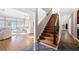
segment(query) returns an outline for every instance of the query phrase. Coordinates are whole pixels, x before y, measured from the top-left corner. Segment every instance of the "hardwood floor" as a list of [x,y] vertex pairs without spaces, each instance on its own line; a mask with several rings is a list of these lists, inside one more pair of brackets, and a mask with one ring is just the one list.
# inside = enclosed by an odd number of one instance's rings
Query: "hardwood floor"
[[34,42],[34,35],[32,34],[27,34],[29,35],[25,34],[17,34],[19,35],[16,34],[14,35],[12,35],[12,37],[8,39],[1,41],[0,42],[0,51],[19,51],[25,48],[31,47],[29,46],[32,45]]
[[61,37],[61,41],[68,45],[75,45],[75,46],[79,47],[79,42],[76,40],[69,34],[67,30],[64,30],[62,33]]
[[[49,20],[49,23],[48,21],[47,25],[44,30],[39,39],[39,41],[52,47],[54,47],[55,46],[54,43],[54,36],[53,38],[54,34],[52,28],[55,24],[57,16],[57,14],[53,14]],[[56,44],[56,48],[58,48],[58,42],[57,44],[58,40],[58,31],[56,31]]]

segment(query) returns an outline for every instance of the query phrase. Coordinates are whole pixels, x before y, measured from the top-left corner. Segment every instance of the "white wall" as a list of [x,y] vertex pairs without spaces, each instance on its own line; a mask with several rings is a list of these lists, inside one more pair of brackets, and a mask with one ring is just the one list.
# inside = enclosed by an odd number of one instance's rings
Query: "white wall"
[[38,17],[39,15],[38,20],[38,24],[40,24],[43,19],[46,15],[46,13],[43,9],[39,8],[38,11]]
[[30,19],[28,20],[29,22],[29,26],[30,30],[29,28],[30,32],[30,33],[34,33],[34,25],[35,15],[30,16]]
[[[40,24],[37,24],[36,22],[36,39],[39,39],[39,37],[43,31],[50,18],[52,14],[52,9],[48,16],[46,15],[43,19]],[[37,20],[39,16],[37,16],[36,18]],[[35,21],[38,22],[38,20]]]
[[71,15],[71,18],[69,20],[67,24],[68,24],[68,31],[71,35],[72,33],[72,23],[71,25],[72,19],[73,17]]
[[61,8],[59,11],[59,25],[62,30],[63,30],[62,26],[66,24],[67,22],[68,24],[69,19],[74,11],[76,9],[68,8]]
[[42,8],[46,13],[46,14],[53,8]]
[[71,9],[73,8],[67,9],[63,9],[65,8],[61,9],[60,8],[59,19],[59,24],[61,29],[63,30],[62,25],[67,23],[68,25],[69,30],[68,28],[68,30],[70,34],[71,34],[75,37],[77,37],[77,8]]
[[77,36],[77,10],[75,10],[73,14],[72,25],[72,33],[76,38]]

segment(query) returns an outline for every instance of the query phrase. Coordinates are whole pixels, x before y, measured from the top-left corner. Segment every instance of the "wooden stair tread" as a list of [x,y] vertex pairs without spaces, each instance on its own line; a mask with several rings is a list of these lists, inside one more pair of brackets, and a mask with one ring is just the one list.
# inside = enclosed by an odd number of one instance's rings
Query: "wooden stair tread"
[[52,28],[45,28],[45,30],[52,30]]
[[57,15],[53,15],[50,19],[48,23],[48,25],[53,25],[54,26],[56,21]]
[[[53,38],[54,33],[52,29],[55,24],[57,16],[57,14],[52,14],[52,15],[47,24],[44,30],[39,39],[40,42],[47,44],[53,47],[54,47],[54,36]],[[57,46],[55,47],[58,47],[58,43],[57,45],[58,39],[58,31],[56,31],[56,42]]]
[[[54,40],[54,38],[53,37],[41,36],[40,35],[41,38],[50,40]],[[56,41],[58,41],[58,37],[56,37]],[[41,39],[40,38],[40,40],[41,40]]]
[[51,37],[49,36],[53,36],[53,34],[49,33],[42,33],[42,35],[45,35]]
[[53,34],[53,32],[45,31],[46,30],[42,31],[45,33],[49,33]]
[[[44,36],[44,35],[48,37],[53,37],[54,34],[48,33],[42,33],[42,36]],[[58,36],[57,34],[56,36]]]
[[[45,39],[46,40],[41,40],[39,41],[43,43],[51,46],[54,47],[54,41],[53,40],[49,40]],[[57,43],[56,48],[58,48],[58,44]]]
[[53,39],[53,37],[42,36],[43,38],[48,39]]
[[[55,34],[53,32],[49,31],[43,31],[43,33]],[[58,32],[55,33],[58,35]]]

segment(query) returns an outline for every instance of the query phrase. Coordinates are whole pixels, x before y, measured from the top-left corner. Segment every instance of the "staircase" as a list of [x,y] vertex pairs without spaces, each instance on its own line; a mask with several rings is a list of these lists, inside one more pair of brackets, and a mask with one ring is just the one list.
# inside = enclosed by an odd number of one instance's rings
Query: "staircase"
[[[58,48],[58,42],[57,44],[58,40],[58,36],[59,28],[59,24],[57,24],[55,25],[57,18],[58,15],[56,14],[52,14],[52,15],[47,24],[43,32],[39,38],[39,42],[40,42],[52,47]],[[57,23],[59,23],[58,21]]]

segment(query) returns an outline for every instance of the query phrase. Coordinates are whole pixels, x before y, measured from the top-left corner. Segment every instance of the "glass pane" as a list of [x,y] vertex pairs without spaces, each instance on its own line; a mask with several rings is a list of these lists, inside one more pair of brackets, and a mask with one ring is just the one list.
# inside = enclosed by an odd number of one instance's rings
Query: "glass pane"
[[24,20],[19,20],[21,19],[17,20],[17,28],[23,28],[24,24]]
[[25,27],[25,23],[24,19],[17,19],[17,31],[19,32],[23,32],[23,31]]
[[24,19],[17,19],[11,18],[7,18],[6,22],[7,20],[7,26],[9,30],[15,33],[20,33],[25,32],[23,33],[27,32],[27,28],[29,27],[29,23],[28,20]]
[[16,30],[16,20],[14,20],[11,18],[7,18],[7,27],[10,29],[8,30],[14,31],[12,30]]
[[4,28],[4,18],[2,17],[0,17],[0,29],[3,28]]

